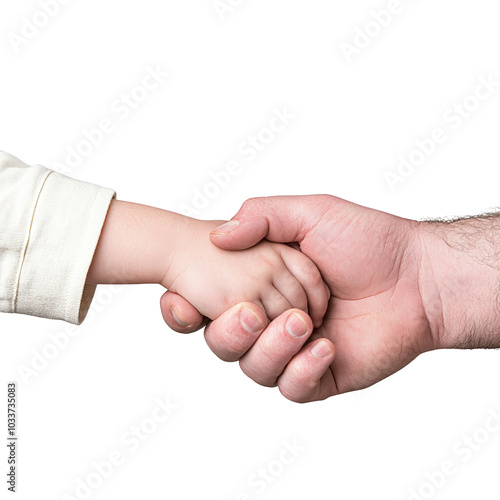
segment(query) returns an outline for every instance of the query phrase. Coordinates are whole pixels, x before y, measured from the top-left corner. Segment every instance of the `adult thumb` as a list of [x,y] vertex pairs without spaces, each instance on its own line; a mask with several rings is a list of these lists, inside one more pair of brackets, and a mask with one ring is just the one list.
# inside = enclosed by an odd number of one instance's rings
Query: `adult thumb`
[[324,195],[311,195],[309,196],[282,196],[262,198],[253,198],[246,201],[232,220],[213,230],[210,236],[212,243],[222,249],[231,250],[243,250],[251,247],[265,238],[271,241],[284,243],[301,242],[307,234],[321,219],[334,203],[342,201],[332,196]]

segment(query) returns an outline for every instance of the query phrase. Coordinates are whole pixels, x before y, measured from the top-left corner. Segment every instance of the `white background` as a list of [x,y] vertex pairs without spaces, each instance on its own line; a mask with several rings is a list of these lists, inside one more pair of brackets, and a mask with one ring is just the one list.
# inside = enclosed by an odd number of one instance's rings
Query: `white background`
[[[207,188],[210,173],[223,169],[230,160],[238,161],[243,170],[200,211],[200,218],[230,218],[246,198],[261,195],[331,193],[358,203],[413,218],[477,213],[500,204],[500,89],[455,130],[442,119],[445,111],[474,93],[479,77],[493,75],[500,81],[500,8],[496,0],[401,0],[401,11],[348,62],[341,49],[389,1],[306,0],[245,0],[221,18],[209,0],[171,1],[74,0],[63,6],[40,32],[16,51],[12,39],[41,8],[34,0],[3,3],[0,18],[0,148],[29,162],[54,167],[106,116],[116,127],[69,175],[116,189],[119,198],[178,211],[192,203],[196,192]],[[481,432],[490,411],[500,410],[500,353],[493,351],[436,352],[423,356],[401,372],[367,390],[301,406],[287,401],[276,391],[257,386],[241,373],[237,365],[224,364],[208,351],[201,333],[183,336],[168,330],[157,307],[162,290],[156,286],[138,286],[112,292],[103,287],[95,302],[93,314],[64,349],[28,380],[18,371],[52,343],[53,334],[65,335],[65,324],[31,317],[0,317],[0,436],[5,436],[6,382],[19,381],[19,469],[17,498],[43,500],[76,497],[75,486],[116,449],[125,460],[90,498],[206,499],[211,500],[264,499],[357,499],[404,500],[421,487],[422,499],[499,498],[500,432]],[[436,127],[446,128],[448,140],[392,192],[383,174],[397,169],[399,155],[410,155],[416,139],[428,138]],[[275,108],[285,108],[297,116],[251,163],[237,151],[241,143],[267,125]],[[157,397],[169,397],[179,408],[133,453],[121,440],[121,435],[152,415]],[[141,82],[148,68],[158,66],[171,74],[125,119],[113,109],[114,102]],[[424,483],[446,460],[454,463],[457,471],[437,489]],[[286,440],[304,448],[294,462],[281,467],[277,462]],[[271,466],[273,481],[258,489],[252,481],[255,473]],[[468,455],[463,435],[475,435],[484,443]],[[1,445],[0,470],[6,470],[6,448]],[[2,479],[0,498],[9,498]]]

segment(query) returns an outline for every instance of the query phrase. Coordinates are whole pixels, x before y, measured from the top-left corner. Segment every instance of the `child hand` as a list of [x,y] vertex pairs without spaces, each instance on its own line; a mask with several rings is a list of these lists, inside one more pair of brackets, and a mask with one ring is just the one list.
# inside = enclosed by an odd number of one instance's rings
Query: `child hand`
[[160,284],[184,297],[203,315],[213,320],[231,307],[242,302],[253,302],[263,307],[271,321],[288,309],[297,308],[309,314],[315,326],[319,326],[327,309],[330,293],[324,282],[318,269],[308,257],[287,245],[267,242],[262,242],[247,250],[236,252],[222,250],[214,246],[209,239],[210,232],[222,223],[219,221],[205,221],[186,219],[179,230],[173,232],[174,248],[168,270]]

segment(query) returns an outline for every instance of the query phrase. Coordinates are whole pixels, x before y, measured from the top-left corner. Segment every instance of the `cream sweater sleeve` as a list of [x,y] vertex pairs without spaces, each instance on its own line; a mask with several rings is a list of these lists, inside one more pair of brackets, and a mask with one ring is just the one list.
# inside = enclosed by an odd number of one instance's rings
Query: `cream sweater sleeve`
[[0,152],[0,312],[18,313],[63,320],[76,324],[81,323],[86,315],[95,291],[95,286],[86,285],[85,281],[110,203],[115,194],[112,190],[72,179],[41,166],[28,166],[18,159],[6,153]]

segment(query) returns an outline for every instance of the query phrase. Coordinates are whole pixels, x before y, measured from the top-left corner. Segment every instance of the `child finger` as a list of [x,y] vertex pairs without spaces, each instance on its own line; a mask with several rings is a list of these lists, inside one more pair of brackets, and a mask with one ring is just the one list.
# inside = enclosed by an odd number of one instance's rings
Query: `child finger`
[[284,247],[282,252],[282,256],[286,266],[293,275],[301,284],[307,296],[309,314],[315,327],[319,327],[322,321],[328,307],[329,296],[320,272],[314,263],[306,256],[300,252]]
[[292,309],[292,306],[288,300],[284,297],[282,293],[277,290],[274,286],[269,286],[262,295],[261,300],[264,306],[266,313],[268,317],[271,321],[277,318],[281,314],[287,310]]
[[293,308],[299,309],[308,314],[308,305],[306,292],[298,280],[285,268],[284,268],[283,272],[277,273],[273,276],[273,284],[278,291],[286,298]]

